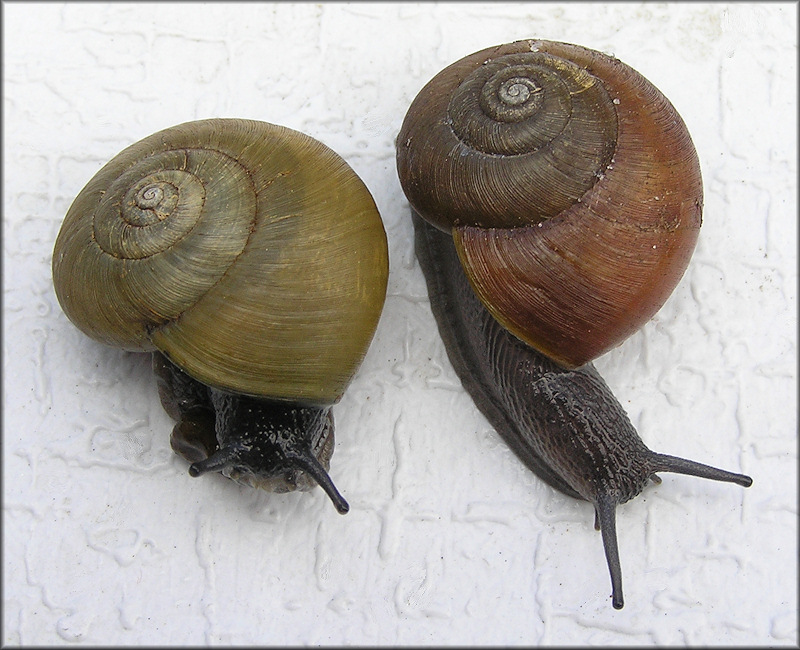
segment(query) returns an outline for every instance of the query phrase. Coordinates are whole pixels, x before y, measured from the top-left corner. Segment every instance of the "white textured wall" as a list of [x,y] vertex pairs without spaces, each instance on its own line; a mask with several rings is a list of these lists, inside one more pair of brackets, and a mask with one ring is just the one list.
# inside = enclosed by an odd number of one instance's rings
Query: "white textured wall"
[[[421,4],[3,4],[4,179],[3,644],[769,644],[797,645],[796,266],[797,9],[795,4]],[[622,612],[611,609],[609,577],[590,505],[558,495],[527,471],[477,413],[446,360],[412,249],[408,207],[396,179],[393,140],[414,94],[442,67],[483,47],[528,37],[570,41],[614,54],[643,73],[671,98],[690,128],[701,159],[705,186],[705,218],[696,255],[673,297],[641,332],[596,362],[651,448],[749,473],[756,481],[750,490],[674,475],[619,510],[618,523],[626,599]],[[53,240],[71,200],[102,164],[127,145],[168,125],[213,116],[256,118],[304,130],[339,152],[364,179],[382,213],[390,245],[389,295],[374,343],[344,399],[335,408],[337,444],[330,473],[353,509],[342,518],[319,489],[309,494],[270,495],[241,488],[218,476],[191,479],[169,447],[170,418],[161,410],[147,357],[108,349],[86,338],[64,318],[52,291],[50,265]]]

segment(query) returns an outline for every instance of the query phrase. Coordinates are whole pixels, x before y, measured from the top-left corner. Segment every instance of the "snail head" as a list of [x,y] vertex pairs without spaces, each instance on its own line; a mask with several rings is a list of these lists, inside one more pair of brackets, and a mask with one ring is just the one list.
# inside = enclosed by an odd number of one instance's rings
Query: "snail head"
[[333,484],[327,472],[334,442],[332,413],[330,407],[305,406],[216,391],[211,394],[216,416],[217,449],[205,459],[192,463],[188,472],[194,477],[210,472],[218,472],[241,484],[274,492],[305,491],[319,485],[328,495],[339,513],[345,514],[350,507]]

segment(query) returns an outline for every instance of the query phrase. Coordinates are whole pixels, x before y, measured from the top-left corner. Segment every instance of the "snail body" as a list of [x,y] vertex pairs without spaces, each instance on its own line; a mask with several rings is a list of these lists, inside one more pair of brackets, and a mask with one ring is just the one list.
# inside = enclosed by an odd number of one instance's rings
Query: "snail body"
[[622,407],[591,362],[574,369],[566,369],[511,334],[490,313],[476,295],[462,269],[451,237],[414,215],[416,253],[426,279],[432,310],[452,365],[477,407],[523,463],[549,485],[567,495],[593,503],[596,515],[595,526],[601,530],[612,583],[612,605],[619,610],[624,604],[620,563],[616,536],[615,507],[637,496],[650,480],[658,482],[657,472],[675,472],[750,486],[751,478],[666,454],[653,453],[642,441]]
[[277,490],[307,489],[319,482],[341,513],[348,507],[326,475],[333,444],[331,406],[339,400],[366,353],[382,310],[388,275],[387,243],[380,216],[368,190],[344,160],[322,143],[291,129],[253,120],[213,119],[182,124],[160,131],[128,147],[105,165],[77,196],[65,218],[54,247],[53,274],[56,295],[67,317],[83,332],[101,342],[132,351],[153,352],[162,404],[179,421],[172,434],[172,448],[192,462],[190,474],[218,471],[245,484]]
[[481,51],[449,66],[426,85],[412,104],[397,139],[398,174],[412,208],[416,253],[426,279],[432,310],[454,369],[481,412],[526,466],[558,491],[593,503],[611,577],[613,607],[621,608],[624,602],[615,527],[615,507],[638,495],[659,472],[676,472],[750,486],[750,477],[648,450],[591,361],[641,326],[662,304],[682,276],[694,248],[701,221],[702,186],[696,153],[680,116],[658,90],[625,64],[587,48],[546,41],[523,41]]

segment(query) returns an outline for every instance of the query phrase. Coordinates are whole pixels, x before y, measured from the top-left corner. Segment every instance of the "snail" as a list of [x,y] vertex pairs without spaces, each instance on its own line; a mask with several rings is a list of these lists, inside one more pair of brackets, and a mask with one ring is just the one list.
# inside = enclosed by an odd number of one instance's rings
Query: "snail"
[[131,351],[152,352],[160,398],[167,413],[178,421],[171,434],[172,450],[190,462],[190,476],[217,471],[239,483],[276,492],[322,487],[342,515],[350,508],[327,474],[334,443],[332,410],[362,362],[375,332],[385,298],[388,275],[387,241],[380,216],[369,190],[341,157],[317,140],[286,127],[244,119],[209,119],[180,124],[146,137],[120,152],[89,181],[70,206],[55,242],[52,267],[55,292],[65,314],[80,330],[97,341]]
[[615,526],[616,506],[637,496],[649,481],[660,482],[657,472],[674,472],[750,486],[751,477],[649,450],[591,362],[639,329],[664,303],[684,273],[694,249],[701,225],[702,189],[699,160],[685,124],[667,98],[639,73],[613,57],[574,44],[528,39],[482,50],[447,66],[424,87],[410,105],[396,140],[396,161],[401,186],[411,207],[417,256],[426,281],[432,310],[452,365],[474,403],[524,464],[555,489],[593,504],[611,579],[613,608],[625,605]]

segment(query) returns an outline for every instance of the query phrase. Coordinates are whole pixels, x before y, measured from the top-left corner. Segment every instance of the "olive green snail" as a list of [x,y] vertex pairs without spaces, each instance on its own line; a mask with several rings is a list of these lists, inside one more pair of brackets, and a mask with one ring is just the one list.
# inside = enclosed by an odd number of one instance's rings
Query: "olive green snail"
[[681,278],[693,253],[701,224],[702,184],[698,158],[685,124],[667,98],[639,73],[613,57],[576,45],[539,40],[525,40],[482,50],[451,64],[434,77],[413,100],[397,138],[397,165],[400,182],[412,209],[416,251],[427,285],[433,314],[454,369],[481,412],[522,461],[553,488],[593,504],[611,577],[613,607],[624,606],[615,519],[616,506],[635,497],[658,472],[675,472],[751,486],[752,478],[649,450],[591,362],[640,328],[665,302]]
[[171,447],[190,462],[191,476],[215,471],[246,485],[278,492],[322,487],[341,514],[350,508],[327,474],[334,443],[332,410],[362,362],[375,332],[385,298],[388,274],[387,238],[374,200],[362,181],[339,155],[308,135],[266,122],[238,119],[210,119],[180,124],[151,135],[121,151],[92,178],[70,206],[55,243],[52,269],[56,296],[67,317],[89,337],[131,351],[152,352],[160,397],[167,412],[178,421],[171,434]]

